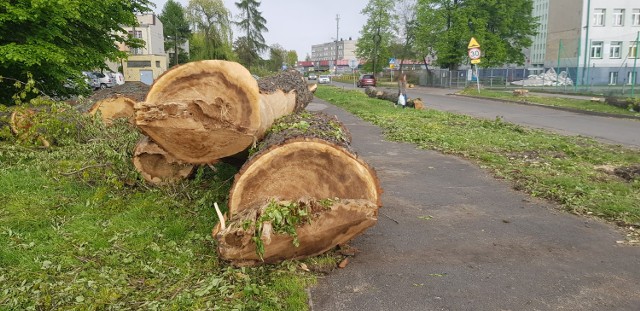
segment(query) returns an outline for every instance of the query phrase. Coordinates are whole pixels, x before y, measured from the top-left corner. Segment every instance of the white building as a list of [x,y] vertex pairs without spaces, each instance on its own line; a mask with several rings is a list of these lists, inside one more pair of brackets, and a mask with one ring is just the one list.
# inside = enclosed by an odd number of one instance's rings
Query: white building
[[137,38],[144,40],[144,46],[140,48],[131,48],[121,43],[119,47],[121,51],[125,51],[129,53],[128,58],[115,66],[121,65],[125,77],[125,81],[140,81],[147,84],[150,84],[163,73],[167,70],[167,62],[168,58],[164,48],[164,40],[163,27],[162,23],[155,14],[137,15],[139,25],[134,27],[123,27],[123,29]]
[[570,75],[578,85],[602,84],[621,85],[634,83],[634,64],[640,66],[636,61],[637,41],[640,34],[640,0],[549,0],[547,46],[545,58],[545,67],[557,67],[569,69]]
[[549,6],[549,0],[533,0],[533,9],[532,16],[538,18],[538,22],[537,35],[533,37],[533,43],[529,50],[528,61],[530,67],[535,68],[543,68],[546,54],[547,34]]

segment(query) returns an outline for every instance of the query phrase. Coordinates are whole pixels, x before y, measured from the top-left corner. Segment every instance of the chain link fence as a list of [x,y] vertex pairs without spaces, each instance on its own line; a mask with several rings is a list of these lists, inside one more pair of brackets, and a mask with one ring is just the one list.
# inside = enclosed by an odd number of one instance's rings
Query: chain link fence
[[[498,89],[508,89],[525,88],[538,91],[559,93],[610,96],[622,96],[626,97],[633,96],[640,97],[640,84],[635,77],[640,68],[634,71],[634,67],[624,67],[601,67],[579,68],[572,67],[559,68],[559,73],[557,68],[534,69],[513,67],[509,68],[488,68],[478,69],[478,77],[476,77],[475,70],[452,70],[435,68],[425,69],[406,70],[409,82],[422,86],[459,89],[476,85],[477,78],[483,88]],[[387,71],[382,75],[392,82],[399,74],[399,70]],[[558,83],[558,77],[567,78],[568,83]]]

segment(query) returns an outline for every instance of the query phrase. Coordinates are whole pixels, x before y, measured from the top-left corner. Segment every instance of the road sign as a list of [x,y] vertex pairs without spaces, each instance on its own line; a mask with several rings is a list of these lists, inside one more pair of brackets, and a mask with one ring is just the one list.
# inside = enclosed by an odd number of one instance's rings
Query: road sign
[[389,64],[395,64],[396,63],[396,59],[394,58],[389,58]]
[[468,45],[468,49],[477,48],[481,47],[480,46],[476,39],[472,37]]
[[481,50],[478,48],[472,48],[468,50],[468,55],[471,60],[476,60],[480,59],[481,55]]
[[481,63],[481,60],[479,59],[473,59],[472,61],[471,59],[471,64],[476,64]]
[[349,67],[352,69],[356,69],[358,66],[359,65],[358,60],[354,59],[350,59],[348,62]]

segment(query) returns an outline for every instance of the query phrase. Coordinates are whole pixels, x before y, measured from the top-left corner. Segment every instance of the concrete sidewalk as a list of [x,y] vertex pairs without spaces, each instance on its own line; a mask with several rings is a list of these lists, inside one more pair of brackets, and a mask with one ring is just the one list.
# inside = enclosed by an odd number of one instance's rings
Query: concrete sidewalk
[[568,214],[547,203],[538,201],[511,189],[509,184],[496,179],[469,162],[432,151],[415,149],[414,145],[384,141],[380,129],[316,98],[308,108],[336,116],[352,131],[354,148],[362,158],[376,169],[384,191],[378,224],[349,244],[360,250],[347,267],[333,272],[320,280],[310,291],[311,310],[621,310],[640,310],[640,248],[615,243],[624,238],[617,228],[597,220]]

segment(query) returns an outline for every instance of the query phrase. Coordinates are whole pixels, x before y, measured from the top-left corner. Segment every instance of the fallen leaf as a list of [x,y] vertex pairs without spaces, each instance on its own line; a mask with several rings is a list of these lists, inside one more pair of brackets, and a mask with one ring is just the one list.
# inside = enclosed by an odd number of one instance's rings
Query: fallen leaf
[[420,216],[417,218],[424,220],[429,220],[433,218],[433,216],[429,215],[425,215],[427,216]]
[[306,272],[310,272],[310,271],[305,263],[300,263],[300,269],[306,271]]

